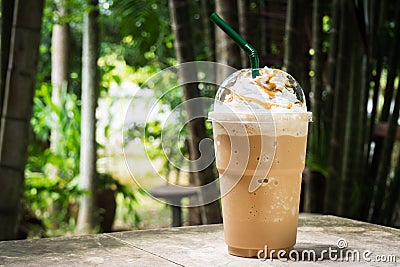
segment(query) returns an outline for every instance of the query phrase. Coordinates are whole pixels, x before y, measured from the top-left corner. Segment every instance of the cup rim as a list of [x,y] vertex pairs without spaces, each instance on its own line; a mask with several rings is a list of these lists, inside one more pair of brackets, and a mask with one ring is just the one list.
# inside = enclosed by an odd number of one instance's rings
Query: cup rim
[[312,117],[312,112],[307,111],[303,112],[284,112],[286,113],[281,112],[277,113],[273,112],[255,112],[251,113],[239,112],[232,112],[228,113],[224,112],[212,111],[208,113],[208,121],[214,122],[247,123],[267,123],[280,122],[292,120],[294,116],[297,120],[303,120],[309,122],[313,122]]

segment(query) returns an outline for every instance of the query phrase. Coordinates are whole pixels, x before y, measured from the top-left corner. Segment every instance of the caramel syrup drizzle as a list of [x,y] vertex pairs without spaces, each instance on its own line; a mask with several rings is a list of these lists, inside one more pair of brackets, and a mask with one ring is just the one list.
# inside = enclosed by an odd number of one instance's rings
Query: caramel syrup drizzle
[[242,96],[237,93],[233,91],[232,92],[239,100],[243,100],[249,102],[253,102],[258,104],[268,110],[275,106],[277,107],[281,107],[289,109],[291,109],[293,105],[293,103],[290,103],[286,105],[281,104],[277,103],[264,102],[260,100],[255,98]]
[[[284,88],[282,87],[277,87],[275,83],[269,81],[281,70],[273,69],[273,72],[270,76],[265,70],[260,70],[261,74],[265,75],[266,73],[265,79],[265,83],[261,83],[262,76],[258,76],[253,80],[258,87],[268,95],[270,99],[274,98],[277,91],[282,92]],[[254,102],[267,109],[270,109],[275,106],[290,109],[293,107],[293,104],[298,104],[300,107],[304,104],[300,101],[296,101],[295,103],[289,103],[285,105],[277,103],[265,102],[255,98],[242,96],[235,92],[231,91],[239,100],[243,100],[249,102]],[[296,86],[298,84],[291,84],[289,80],[285,80],[285,88],[291,91],[290,89],[294,90],[292,86]],[[232,101],[234,97],[231,97],[228,101]]]

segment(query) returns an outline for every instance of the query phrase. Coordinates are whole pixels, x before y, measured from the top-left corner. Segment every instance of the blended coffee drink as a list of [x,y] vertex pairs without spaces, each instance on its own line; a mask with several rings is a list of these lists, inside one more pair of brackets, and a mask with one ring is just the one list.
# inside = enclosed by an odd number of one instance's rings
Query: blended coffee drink
[[[290,75],[282,71],[264,68],[256,78],[251,78],[251,70],[242,70],[235,73],[228,78],[219,89],[213,111],[209,115],[213,123],[214,140],[216,153],[216,163],[220,179],[225,240],[230,254],[247,257],[265,257],[276,256],[281,249],[287,253],[292,249],[296,242],[297,227],[302,174],[305,164],[305,157],[308,125],[311,114],[307,112],[303,93],[300,87]],[[280,257],[285,253],[281,252]]]

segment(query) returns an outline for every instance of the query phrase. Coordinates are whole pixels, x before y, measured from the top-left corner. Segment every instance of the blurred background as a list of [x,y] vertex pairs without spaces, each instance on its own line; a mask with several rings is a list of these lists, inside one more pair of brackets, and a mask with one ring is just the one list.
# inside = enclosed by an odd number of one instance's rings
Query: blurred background
[[[165,179],[178,184],[205,184],[216,178],[214,166],[194,176],[180,171],[168,162],[160,142],[164,115],[185,100],[198,96],[214,97],[217,87],[201,83],[180,87],[161,99],[162,107],[147,122],[140,116],[147,104],[164,93],[162,86],[152,86],[146,81],[161,70],[186,61],[215,61],[238,69],[250,67],[247,55],[208,19],[215,11],[256,48],[260,56],[260,65],[284,69],[295,77],[305,90],[308,108],[314,113],[309,134],[306,168],[303,175],[302,193],[300,210],[305,212],[331,214],[400,228],[400,138],[399,119],[400,97],[399,83],[400,67],[400,1],[356,0],[225,0],[211,1],[189,0],[1,0],[0,161],[0,240],[44,237],[88,233],[168,227],[173,223],[170,207],[154,199],[135,182],[135,178],[148,187],[152,187],[152,172],[145,163],[149,156],[155,168]],[[176,145],[187,158],[195,159],[198,155],[199,136],[192,131],[199,129],[200,137],[211,136],[211,128],[208,122],[197,120],[179,132],[184,138]],[[182,224],[189,225],[221,222],[219,201],[200,208],[183,209]],[[125,114],[129,105],[133,106],[135,113],[127,125]],[[146,142],[151,149],[147,155],[137,148]],[[138,168],[129,169],[124,161],[133,161]],[[228,73],[216,73],[225,78]]]

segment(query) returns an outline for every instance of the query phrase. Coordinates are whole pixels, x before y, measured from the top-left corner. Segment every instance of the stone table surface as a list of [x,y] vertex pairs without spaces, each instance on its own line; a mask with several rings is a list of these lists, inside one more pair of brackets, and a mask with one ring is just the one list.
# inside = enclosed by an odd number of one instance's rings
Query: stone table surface
[[93,235],[0,242],[0,266],[268,266],[285,266],[289,265],[298,266],[326,265],[349,266],[361,265],[376,266],[395,266],[400,265],[400,230],[332,216],[303,214],[299,217],[299,225],[296,245],[290,255],[290,259],[272,259],[242,258],[229,255],[223,239],[223,225],[210,225],[159,229],[155,230],[142,230]]

